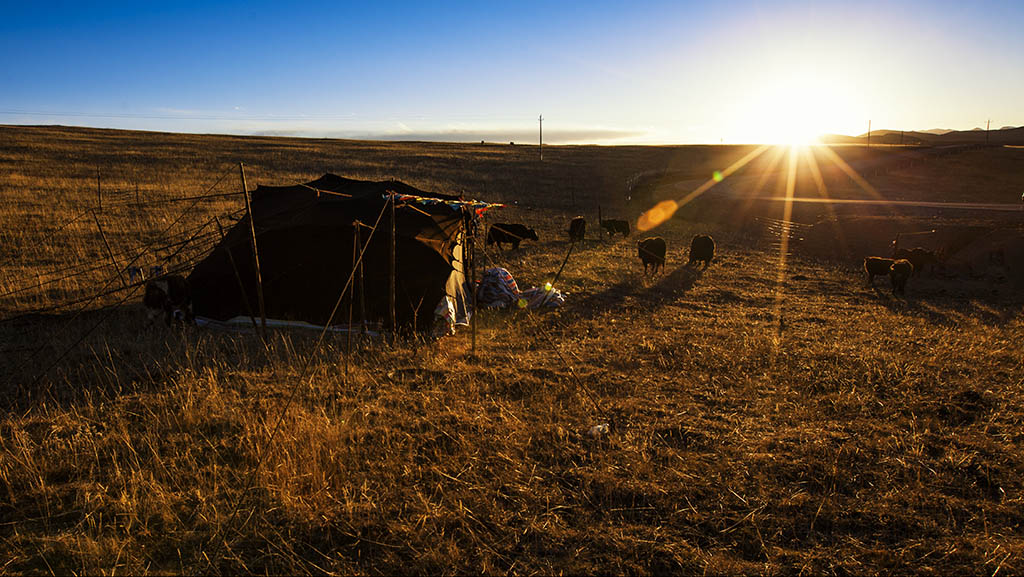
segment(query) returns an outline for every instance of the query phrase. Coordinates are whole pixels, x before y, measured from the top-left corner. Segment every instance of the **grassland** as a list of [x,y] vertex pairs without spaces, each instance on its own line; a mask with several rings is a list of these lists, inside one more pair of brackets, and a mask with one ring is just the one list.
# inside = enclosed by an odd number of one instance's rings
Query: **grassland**
[[[1024,572],[1024,408],[1024,332],[1020,286],[988,279],[913,278],[906,299],[865,286],[855,254],[887,251],[891,232],[947,224],[983,229],[1020,227],[1020,214],[860,208],[836,215],[817,207],[798,207],[791,219],[837,223],[845,251],[794,240],[784,255],[753,217],[782,218],[780,204],[746,201],[756,190],[783,195],[788,172],[769,150],[725,181],[737,195],[729,200],[710,192],[656,230],[671,247],[665,275],[643,278],[633,239],[590,239],[571,259],[558,284],[570,297],[560,310],[481,313],[474,357],[468,332],[434,341],[358,342],[351,357],[341,336],[314,347],[315,334],[276,333],[266,349],[254,338],[188,329],[156,330],[144,321],[137,296],[119,289],[114,271],[143,247],[240,208],[237,196],[179,204],[176,197],[240,191],[238,162],[244,163],[249,185],[306,182],[328,171],[359,178],[397,178],[421,187],[511,204],[496,217],[536,225],[542,239],[517,251],[484,251],[484,264],[505,266],[524,287],[550,280],[568,248],[564,228],[575,214],[634,218],[639,210],[623,201],[626,179],[637,172],[671,169],[680,185],[667,184],[656,194],[677,197],[750,153],[753,147],[549,147],[539,163],[535,147],[198,136],[58,128],[0,127],[0,382],[6,411],[0,422],[0,574],[394,573],[1017,574]],[[932,159],[910,148],[836,150],[885,199],[1013,202],[1024,187],[1024,149],[980,148]],[[704,272],[683,267],[687,241],[696,231],[714,234],[720,257]],[[833,197],[871,197],[823,159],[823,179]],[[792,175],[798,195],[817,190],[813,170]],[[172,255],[182,267],[200,255],[202,246]],[[65,280],[59,271],[92,263],[97,267]],[[591,426],[615,422],[608,436],[590,438]],[[171,256],[167,250],[145,252],[141,265]]]

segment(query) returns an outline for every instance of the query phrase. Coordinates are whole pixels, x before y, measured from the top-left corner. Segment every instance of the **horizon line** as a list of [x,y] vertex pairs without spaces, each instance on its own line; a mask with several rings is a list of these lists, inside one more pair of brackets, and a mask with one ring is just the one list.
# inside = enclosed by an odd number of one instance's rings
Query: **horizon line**
[[[458,129],[427,131],[391,132],[328,130],[318,131],[278,129],[258,130],[176,130],[149,128],[131,128],[77,124],[0,123],[0,127],[17,128],[70,128],[130,132],[269,138],[292,138],[316,140],[338,140],[392,142],[418,142],[464,144],[489,144],[527,146],[541,146],[536,139],[536,132],[515,130],[511,131]],[[553,130],[555,137],[550,140],[545,139],[542,144],[549,146],[710,146],[789,145],[794,143],[749,140],[731,140],[727,142],[723,137],[716,141],[649,140],[623,141],[643,135],[644,131],[632,130],[599,129]],[[977,127],[970,129],[899,129],[883,128],[871,130],[869,134],[899,132],[940,137],[953,133],[997,132],[1024,128],[1020,126],[1005,125],[999,128],[988,129]],[[854,144],[850,143],[824,142],[825,139],[842,138],[866,140],[869,132],[856,135],[837,133],[824,133],[817,136],[815,141],[801,144],[807,146],[842,144]],[[494,138],[501,131],[514,138]],[[516,135],[524,136],[529,135],[535,138],[515,140]],[[576,139],[568,135],[598,137]]]

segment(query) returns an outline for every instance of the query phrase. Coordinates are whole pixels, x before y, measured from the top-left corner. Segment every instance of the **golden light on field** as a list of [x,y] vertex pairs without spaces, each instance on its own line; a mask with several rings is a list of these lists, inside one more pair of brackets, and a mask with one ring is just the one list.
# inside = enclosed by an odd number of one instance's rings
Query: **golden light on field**
[[660,202],[640,216],[638,220],[637,227],[640,231],[648,231],[658,226],[668,220],[675,213],[679,206],[677,202],[673,200],[666,200]]
[[786,180],[785,197],[782,220],[782,232],[780,236],[780,247],[777,268],[775,298],[775,336],[774,343],[777,348],[781,343],[781,335],[783,327],[783,315],[782,311],[783,291],[787,269],[787,260],[789,248],[790,232],[790,225],[792,214],[792,208],[795,189],[800,146],[790,146],[789,150]]
[[652,208],[642,214],[637,221],[637,229],[642,232],[648,231],[660,225],[672,217],[679,208],[687,204],[717,184],[723,181],[729,176],[762,154],[769,146],[762,145],[731,165],[723,171],[714,171],[711,178],[694,190],[678,201],[668,200],[660,202]]
[[[803,169],[813,183],[817,198],[828,201],[830,195],[817,156],[819,152],[826,162],[838,167],[853,183],[875,199],[884,200],[882,195],[848,163],[829,147],[825,145],[811,147],[803,144],[790,144],[786,146],[760,146],[724,170],[713,172],[711,178],[678,200],[672,199],[662,200],[639,217],[636,228],[642,232],[648,231],[668,221],[677,211],[767,151],[773,149],[766,162],[750,179],[750,186],[743,194],[746,202],[738,209],[741,213],[746,211],[752,203],[759,199],[760,192],[773,176],[780,179],[781,186],[784,173],[784,189],[780,219],[779,252],[776,267],[774,299],[774,329],[773,342],[777,351],[780,346],[785,325],[783,308],[792,228],[793,208],[795,202],[802,200],[797,194],[798,180]],[[834,231],[838,243],[845,248],[847,242],[838,226]],[[825,202],[825,209],[831,216],[835,216],[832,204]],[[798,133],[790,132],[794,139]]]

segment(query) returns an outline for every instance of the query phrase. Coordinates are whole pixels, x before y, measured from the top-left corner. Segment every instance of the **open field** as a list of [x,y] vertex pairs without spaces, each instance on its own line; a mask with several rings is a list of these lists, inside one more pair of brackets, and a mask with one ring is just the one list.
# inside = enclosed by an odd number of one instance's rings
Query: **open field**
[[[790,173],[784,149],[766,150],[655,230],[670,246],[665,274],[644,279],[633,236],[597,239],[596,214],[635,221],[643,207],[625,201],[628,178],[644,171],[670,173],[650,200],[678,199],[755,151],[755,147],[545,147],[542,164],[535,147],[202,136],[46,127],[0,127],[0,389],[6,411],[0,423],[0,574],[408,573],[1017,574],[1024,572],[1024,338],[1021,236],[1024,212],[989,213],[906,206],[798,205],[751,199],[761,196],[817,196],[823,185],[832,198],[1019,204],[1024,187],[1024,149],[964,147],[937,155],[928,149],[836,147],[834,152],[858,175],[852,179],[823,148]],[[565,307],[541,312],[483,311],[473,358],[469,331],[435,341],[361,342],[347,358],[345,337],[331,337],[314,349],[315,334],[276,332],[266,349],[252,336],[147,326],[137,295],[121,288],[115,272],[142,248],[169,238],[193,241],[146,252],[137,264],[166,262],[184,269],[220,236],[187,237],[203,223],[241,208],[238,162],[244,163],[248,186],[305,182],[328,172],[358,178],[397,178],[421,188],[510,204],[487,218],[535,225],[541,238],[515,251],[483,250],[484,266],[505,266],[525,288],[552,279],[566,253],[568,218],[584,213],[590,232],[557,283],[569,296]],[[906,242],[950,250],[949,267],[911,280],[905,297],[893,297],[881,278],[868,288],[859,261],[865,254],[886,254],[896,233],[925,232]],[[683,266],[690,238],[699,231],[716,237],[719,258],[704,272]],[[609,421],[615,430],[595,440],[587,430]],[[174,199],[220,193],[224,197],[180,202]]]

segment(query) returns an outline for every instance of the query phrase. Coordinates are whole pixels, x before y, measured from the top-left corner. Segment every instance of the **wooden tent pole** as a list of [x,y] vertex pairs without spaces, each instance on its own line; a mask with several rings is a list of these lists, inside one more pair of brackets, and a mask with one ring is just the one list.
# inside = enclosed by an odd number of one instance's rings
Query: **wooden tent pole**
[[[354,304],[355,283],[353,283],[349,290],[349,302],[347,333],[347,348],[345,362],[345,383],[348,384],[349,372],[349,359],[351,355],[352,332],[351,328]],[[359,231],[360,223],[356,219],[353,223],[353,254],[352,258],[353,270],[353,274],[356,272],[359,247],[358,248]]]
[[[358,283],[360,312],[361,334],[365,334],[366,330],[366,318],[365,293],[364,270],[362,258],[358,260]],[[356,228],[356,242],[361,252],[363,249],[361,238],[361,230],[362,226],[361,223]]]
[[390,328],[393,336],[397,329],[396,316],[395,284],[396,286],[396,225],[395,221],[396,211],[395,203],[397,195],[392,191],[390,194],[391,210],[390,217],[390,240],[389,263],[389,318]]
[[468,241],[467,246],[468,251],[466,261],[470,269],[470,284],[472,304],[472,309],[470,319],[472,339],[471,340],[471,357],[476,358],[477,324],[477,318],[478,311],[477,306],[476,267],[475,236],[475,229],[476,223],[471,216],[467,223],[467,237]]
[[246,212],[249,220],[250,228],[253,259],[256,274],[258,303],[261,321],[262,332],[264,341],[266,341],[266,322],[265,303],[257,245],[256,235],[250,198],[247,190],[247,186],[244,171],[244,165],[240,161],[239,165],[242,184],[242,192],[245,200]]
[[143,228],[142,221],[142,207],[139,195],[139,186],[137,182],[135,184],[136,214],[136,220],[138,227],[139,241],[140,245],[144,244]]
[[121,269],[114,256],[101,225],[96,212],[93,210],[93,214],[96,225],[102,239],[108,255],[115,270],[124,288],[128,288],[128,284],[125,280]]
[[224,244],[225,236],[222,225],[218,218],[215,215],[214,219],[216,223],[222,244],[227,255],[238,283],[242,300],[253,326],[255,332],[261,339],[265,347],[267,346],[253,313],[252,308],[245,291],[245,287],[238,268],[231,252],[231,247]]

